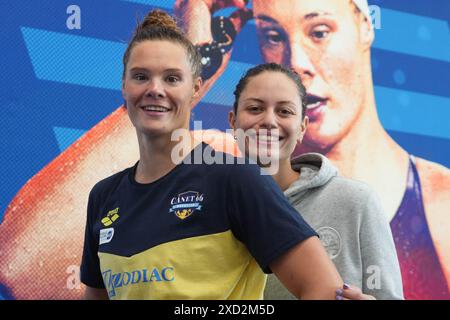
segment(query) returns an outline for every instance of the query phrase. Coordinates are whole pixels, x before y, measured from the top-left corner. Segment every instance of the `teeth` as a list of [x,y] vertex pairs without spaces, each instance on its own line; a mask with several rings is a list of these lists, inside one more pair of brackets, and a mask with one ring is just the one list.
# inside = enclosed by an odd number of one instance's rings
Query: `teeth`
[[165,107],[153,105],[148,106],[143,107],[144,109],[144,110],[148,111],[165,112],[169,111],[169,109]]
[[323,102],[321,101],[320,101],[310,104],[307,105],[307,109],[312,109],[317,107],[321,105],[320,104]]

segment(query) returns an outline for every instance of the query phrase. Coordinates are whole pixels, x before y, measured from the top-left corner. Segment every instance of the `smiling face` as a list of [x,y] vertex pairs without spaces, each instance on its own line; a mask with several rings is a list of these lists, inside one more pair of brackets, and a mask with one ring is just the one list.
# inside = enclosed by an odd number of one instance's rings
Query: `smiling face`
[[361,113],[366,95],[368,79],[371,79],[370,62],[370,45],[373,38],[370,22],[366,23],[362,15],[356,12],[352,1],[336,0],[254,0],[253,8],[262,54],[266,62],[275,62],[292,68],[300,74],[307,91],[309,125],[304,142],[320,149],[329,148],[343,138],[357,121]]
[[164,40],[149,40],[136,44],[132,49],[125,73],[122,90],[123,96],[126,101],[129,116],[138,133],[154,136],[171,134],[175,129],[182,128],[188,129],[191,109],[193,108],[193,97],[198,93],[201,83],[200,78],[193,80],[192,69],[185,50],[180,44]]
[[[253,129],[256,134],[249,134],[246,149],[246,155],[255,160],[259,159],[259,154],[266,154],[280,161],[289,161],[291,155],[295,147],[300,141],[306,129],[307,119],[302,120],[302,107],[301,100],[298,88],[294,81],[284,74],[280,72],[272,71],[265,71],[257,75],[249,78],[246,86],[241,93],[238,103],[237,109],[237,113],[230,112],[230,126],[234,129],[241,129],[245,131]],[[277,143],[279,148],[273,148],[270,153],[268,151],[273,145],[277,146]]]

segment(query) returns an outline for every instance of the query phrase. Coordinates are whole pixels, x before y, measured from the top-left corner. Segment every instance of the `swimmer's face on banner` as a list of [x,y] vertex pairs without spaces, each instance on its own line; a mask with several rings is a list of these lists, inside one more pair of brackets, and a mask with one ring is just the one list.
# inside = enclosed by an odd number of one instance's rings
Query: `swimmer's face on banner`
[[308,105],[307,114],[310,121],[304,142],[325,148],[330,147],[343,138],[361,115],[368,90],[371,85],[370,54],[370,46],[373,39],[373,33],[370,24],[358,10],[352,1],[332,0],[254,0],[253,5],[254,14],[262,54],[265,61],[279,63],[292,68],[300,74],[308,94]]
[[[300,141],[306,128],[307,120],[302,120],[302,104],[297,85],[287,76],[281,72],[269,71],[265,71],[257,75],[249,78],[247,84],[242,92],[238,102],[237,113],[230,112],[230,126],[234,129],[241,129],[248,133],[253,129],[256,134],[248,134],[248,139],[254,139],[253,143],[247,143],[246,150],[246,155],[255,160],[259,158],[258,154],[267,154],[266,149],[273,147],[270,156],[281,161],[285,160],[289,161],[290,157],[296,146]],[[277,139],[273,143],[272,139]]]
[[175,129],[189,127],[190,112],[193,107],[193,97],[200,88],[200,79],[194,80],[191,65],[188,59],[186,51],[181,45],[170,41],[148,40],[135,45],[132,50],[123,81],[122,93],[127,105],[128,114],[137,131],[152,135],[169,134]]

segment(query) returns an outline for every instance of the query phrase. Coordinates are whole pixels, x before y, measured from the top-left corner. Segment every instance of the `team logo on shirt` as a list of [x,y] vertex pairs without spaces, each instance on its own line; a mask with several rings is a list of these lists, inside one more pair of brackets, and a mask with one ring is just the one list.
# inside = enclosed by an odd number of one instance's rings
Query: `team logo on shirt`
[[203,195],[198,192],[194,191],[187,191],[176,196],[172,198],[171,203],[171,207],[168,212],[174,213],[179,219],[183,220],[192,215],[195,211],[199,211],[202,209]]
[[104,226],[109,226],[115,221],[119,218],[118,211],[119,211],[119,207],[109,211],[107,214],[101,221]]
[[322,227],[316,230],[318,234],[322,243],[326,250],[330,258],[330,259],[334,259],[340,254],[342,247],[342,242],[341,237],[338,231],[331,227]]

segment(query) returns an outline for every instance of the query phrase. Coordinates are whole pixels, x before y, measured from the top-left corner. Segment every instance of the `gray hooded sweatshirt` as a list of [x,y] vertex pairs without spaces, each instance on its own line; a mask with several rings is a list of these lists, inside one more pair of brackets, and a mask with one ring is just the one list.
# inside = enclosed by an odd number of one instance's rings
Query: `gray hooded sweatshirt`
[[[305,220],[319,235],[321,241],[345,283],[361,288],[363,293],[372,295],[379,299],[403,299],[402,281],[398,259],[388,219],[383,210],[379,199],[372,189],[364,183],[338,176],[338,171],[325,156],[314,153],[308,153],[296,158],[291,161],[293,169],[300,172],[300,178],[287,189],[284,194]],[[264,299],[296,299],[293,295],[284,287],[274,275],[269,275],[264,295]]]

